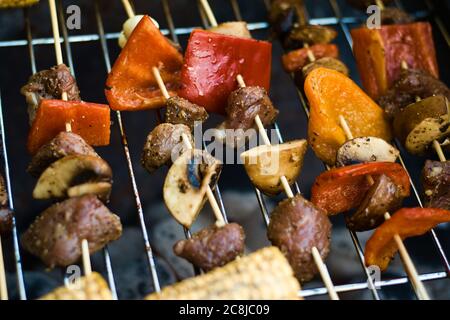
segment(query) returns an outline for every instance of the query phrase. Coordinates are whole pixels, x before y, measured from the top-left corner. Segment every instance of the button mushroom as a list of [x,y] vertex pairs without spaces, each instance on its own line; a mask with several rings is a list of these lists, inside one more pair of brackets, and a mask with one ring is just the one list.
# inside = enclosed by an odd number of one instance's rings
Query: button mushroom
[[338,149],[336,162],[337,166],[345,166],[359,163],[370,162],[395,162],[399,155],[399,151],[383,139],[375,137],[359,137],[348,141],[345,143]]
[[[127,19],[123,25],[123,29],[120,34],[119,37],[118,41],[119,45],[122,49],[126,44],[128,39],[131,35],[135,28],[144,16],[145,15],[135,15],[135,16],[128,19]],[[158,23],[155,19],[151,18],[152,22],[154,23],[157,28],[159,28],[159,24]]]
[[41,175],[33,191],[33,198],[38,199],[60,198],[80,196],[86,194],[94,194],[103,200],[108,200],[111,188],[112,180],[112,171],[109,165],[100,157],[87,155],[70,155],[56,161],[47,168]]
[[203,206],[206,200],[206,194],[208,185],[213,187],[219,177],[221,171],[222,165],[218,160],[205,151],[194,149],[183,153],[173,164],[169,170],[166,177],[163,190],[164,201],[169,211],[172,215],[179,223],[188,228],[192,225]]
[[247,26],[247,23],[242,21],[231,21],[233,22],[228,22],[222,23],[215,27],[210,28],[209,31],[221,34],[239,37],[246,38],[252,38]]
[[299,175],[303,164],[303,160],[307,149],[307,144],[306,140],[295,140],[283,144],[267,146],[263,145],[249,150],[241,154],[241,158],[250,179],[255,186],[264,193],[270,196],[276,195],[283,191],[283,187],[280,180],[281,176],[285,176],[290,184],[294,183]]

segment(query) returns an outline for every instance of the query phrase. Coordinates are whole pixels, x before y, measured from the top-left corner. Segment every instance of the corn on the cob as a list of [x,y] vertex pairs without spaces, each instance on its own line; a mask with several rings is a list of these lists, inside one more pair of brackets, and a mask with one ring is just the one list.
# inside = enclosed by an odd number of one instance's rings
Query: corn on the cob
[[0,0],[0,9],[2,8],[6,8],[23,7],[33,5],[40,1],[38,0]]
[[288,262],[278,248],[274,247],[269,247],[260,250],[254,253],[236,260],[220,268],[218,268],[206,274],[189,279],[163,289],[161,293],[153,293],[146,297],[147,300],[179,299],[184,300],[211,299],[222,300],[279,299],[298,299],[298,293],[300,286],[293,274],[293,272]]
[[50,293],[40,298],[40,300],[112,300],[112,295],[106,282],[100,274],[93,272],[91,275],[80,278],[76,283],[68,286],[61,287],[56,289]]

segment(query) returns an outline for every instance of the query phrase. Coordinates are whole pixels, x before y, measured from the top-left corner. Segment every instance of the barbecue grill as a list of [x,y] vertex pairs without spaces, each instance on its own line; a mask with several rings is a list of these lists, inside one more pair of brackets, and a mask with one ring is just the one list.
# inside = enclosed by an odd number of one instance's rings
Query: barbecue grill
[[[46,0],[38,6],[27,9],[0,12],[0,67],[2,71],[0,78],[0,131],[2,139],[3,168],[8,191],[9,204],[15,213],[15,224],[11,238],[2,240],[8,275],[9,297],[19,299],[36,298],[41,294],[55,286],[62,285],[66,275],[63,270],[44,271],[41,264],[21,250],[18,239],[21,232],[46,205],[30,199],[34,180],[24,172],[29,158],[24,151],[28,124],[24,99],[19,95],[19,88],[32,73],[54,64],[53,41],[50,28],[50,17]],[[165,171],[151,176],[145,173],[139,164],[140,152],[146,135],[154,126],[158,117],[147,111],[138,114],[114,112],[111,147],[100,149],[101,155],[112,165],[115,181],[110,208],[121,216],[125,226],[137,226],[141,237],[138,248],[130,248],[134,244],[121,244],[114,252],[120,249],[126,260],[127,250],[140,250],[144,268],[138,276],[144,285],[142,292],[156,291],[179,278],[173,266],[155,246],[159,241],[152,236],[156,231],[152,224],[158,220],[151,214],[156,207],[151,203],[161,203],[162,182]],[[65,8],[72,3],[68,1],[57,1],[62,43],[65,53],[65,60],[77,78],[84,100],[103,101],[103,84],[118,52],[117,38],[126,14],[119,1],[96,1],[78,1],[82,10],[82,30],[68,30],[64,22],[66,18]],[[334,263],[331,255],[326,262],[337,292],[341,298],[379,299],[390,298],[415,298],[414,290],[404,270],[397,270],[395,274],[383,274],[380,281],[375,281],[372,272],[364,266],[363,241],[367,235],[345,230],[342,217],[334,217],[331,221],[351,246],[343,248],[354,263],[341,258],[339,263]],[[422,237],[405,242],[419,273],[419,277],[430,291],[437,284],[442,295],[431,292],[432,297],[448,299],[450,292],[450,266],[448,262],[450,230],[443,226]],[[271,97],[280,110],[279,122],[273,126],[281,143],[286,138],[306,137],[308,104],[301,91],[296,89],[292,79],[280,69],[281,46],[274,42],[274,64]],[[136,13],[148,13],[160,23],[163,33],[184,46],[190,32],[195,28],[209,28],[208,19],[198,0],[136,1]],[[333,25],[340,34],[337,40],[343,61],[350,67],[352,79],[359,80],[351,52],[352,41],[349,29],[363,23],[366,15],[347,6],[344,0],[305,1],[311,24]],[[257,194],[250,199],[258,204],[261,213],[250,218],[263,227],[257,230],[246,228],[247,235],[253,231],[261,237],[266,237],[261,230],[269,223],[270,210],[274,202],[252,187],[239,164],[226,167],[214,192],[226,220],[238,219],[237,207],[229,210],[236,203],[228,203],[224,194],[238,190],[247,194],[252,190]],[[209,0],[218,21],[246,20],[253,35],[257,38],[266,39],[269,35],[266,17],[268,0]],[[448,62],[450,39],[447,28],[439,12],[445,12],[436,7],[446,5],[432,0],[419,1],[393,1],[395,5],[405,10],[420,20],[427,20],[432,23],[442,80],[448,83],[450,78]],[[117,254],[110,254],[110,248],[106,248],[94,257],[94,268],[106,276],[114,298],[143,298],[137,294],[120,291],[126,270],[123,261],[116,262]],[[409,172],[412,180],[413,196],[404,204],[408,206],[422,206],[418,177],[424,160],[409,155],[398,145],[402,156],[400,161]],[[302,173],[294,189],[307,195],[314,178],[326,168],[309,151]],[[327,290],[321,279],[303,286],[298,296],[327,299]],[[334,275],[336,268],[340,274],[354,274],[344,277]],[[185,236],[190,238],[190,230],[184,230]],[[258,244],[268,244],[264,238]]]

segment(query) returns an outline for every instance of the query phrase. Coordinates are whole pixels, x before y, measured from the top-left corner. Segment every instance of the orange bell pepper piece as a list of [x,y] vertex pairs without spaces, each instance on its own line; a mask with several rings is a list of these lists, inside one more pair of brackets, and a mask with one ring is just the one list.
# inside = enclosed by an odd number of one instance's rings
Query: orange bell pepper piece
[[317,60],[325,57],[338,58],[339,54],[339,48],[334,44],[315,44],[308,48],[303,48],[288,52],[282,56],[282,63],[284,68],[286,72],[293,72],[299,70],[310,62],[308,59],[308,50],[311,50]]
[[450,222],[450,211],[442,209],[428,208],[404,208],[399,210],[374,231],[370,239],[367,241],[365,249],[365,263],[367,266],[374,265],[378,266],[382,271],[386,270],[390,262],[398,250],[394,237],[397,233],[402,240],[410,237],[422,235],[429,231],[440,223]]
[[65,130],[65,124],[70,121],[73,132],[79,135],[89,144],[93,146],[104,146],[109,144],[110,140],[110,109],[108,105],[91,103],[76,101],[50,100],[42,99],[28,136],[27,146],[28,150],[31,154],[35,154],[41,146],[52,140],[58,133]]
[[339,121],[339,115],[342,115],[346,120],[355,138],[356,137],[372,136],[381,138],[387,141],[391,141],[392,135],[390,125],[385,117],[384,111],[369,97],[350,79],[341,73],[327,68],[317,68],[308,75],[305,81],[304,89],[310,104],[310,115],[308,131],[309,142],[318,158],[330,165],[335,164],[337,149],[347,140],[344,131],[341,127]]
[[105,92],[107,100],[113,110],[121,110],[132,111],[157,108],[164,106],[165,100],[161,93],[152,73],[152,67],[158,67],[170,95],[175,95],[179,87],[179,72],[183,63],[183,57],[173,45],[161,33],[148,16],[144,16],[134,30],[116,61],[107,79]]
[[317,177],[311,191],[311,202],[320,208],[326,211],[329,215],[333,215],[348,211],[359,206],[371,186],[366,176],[375,176],[384,174],[390,178],[399,188],[400,192],[399,196],[406,197],[410,195],[410,182],[408,174],[400,164],[388,162],[371,162],[332,169],[323,173]]
[[351,30],[351,34],[353,39],[353,51],[364,88],[365,88],[370,96],[375,99],[386,92],[400,75],[401,67],[401,62],[405,61],[410,68],[424,70],[438,78],[439,74],[436,57],[431,25],[425,21],[416,23],[399,25],[387,25],[383,26],[379,29],[360,28]]

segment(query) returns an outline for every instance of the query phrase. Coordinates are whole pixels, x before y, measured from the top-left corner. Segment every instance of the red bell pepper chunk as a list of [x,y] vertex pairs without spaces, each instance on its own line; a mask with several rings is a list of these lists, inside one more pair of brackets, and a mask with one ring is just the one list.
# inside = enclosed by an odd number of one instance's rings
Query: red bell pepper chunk
[[332,215],[348,211],[359,206],[371,186],[367,178],[368,175],[373,176],[385,174],[400,188],[401,196],[406,197],[410,195],[410,183],[408,174],[400,164],[388,162],[371,162],[332,169],[323,173],[317,177],[311,191],[311,202],[320,208],[325,210],[329,215]]
[[157,66],[167,87],[171,95],[175,95],[179,87],[179,74],[183,61],[183,57],[178,51],[161,33],[148,16],[144,16],[134,30],[116,61],[107,79],[105,92],[108,102],[113,110],[122,110],[133,111],[145,109],[159,108],[164,106],[165,100],[152,73],[152,67]]
[[316,44],[306,48],[301,48],[287,53],[282,56],[282,60],[283,66],[286,72],[293,72],[298,70],[302,68],[310,62],[308,56],[308,50],[310,50],[313,54],[316,59],[327,57],[334,58],[338,58],[339,54],[339,48],[334,44]]
[[379,29],[360,28],[351,30],[351,34],[353,39],[353,51],[361,78],[364,87],[372,98],[377,98],[392,86],[393,82],[398,79],[401,71],[401,62],[405,61],[409,68],[424,70],[428,72],[437,78],[439,75],[433,38],[431,25],[425,21],[416,23],[399,25],[387,25],[383,26]]
[[65,131],[67,122],[71,122],[72,131],[78,134],[89,144],[93,146],[104,146],[109,144],[110,140],[110,109],[108,105],[83,102],[79,101],[48,100],[44,98],[41,102],[29,133],[27,144],[28,151],[32,154],[36,153],[40,147],[53,139],[60,131]]
[[404,208],[399,210],[394,214],[380,226],[376,230],[366,244],[365,251],[365,262],[367,266],[374,265],[378,266],[382,271],[386,270],[388,266],[398,249],[394,237],[397,234],[403,239],[424,234],[439,224],[446,222],[450,222],[450,211],[442,209],[428,208]]
[[236,76],[240,73],[248,86],[260,86],[269,91],[271,68],[271,44],[268,42],[251,39],[225,35],[201,30],[194,30],[191,34],[185,54],[185,61],[181,73],[182,88],[179,92],[180,96],[203,107],[210,112],[225,114],[225,107],[229,94],[238,87]]

